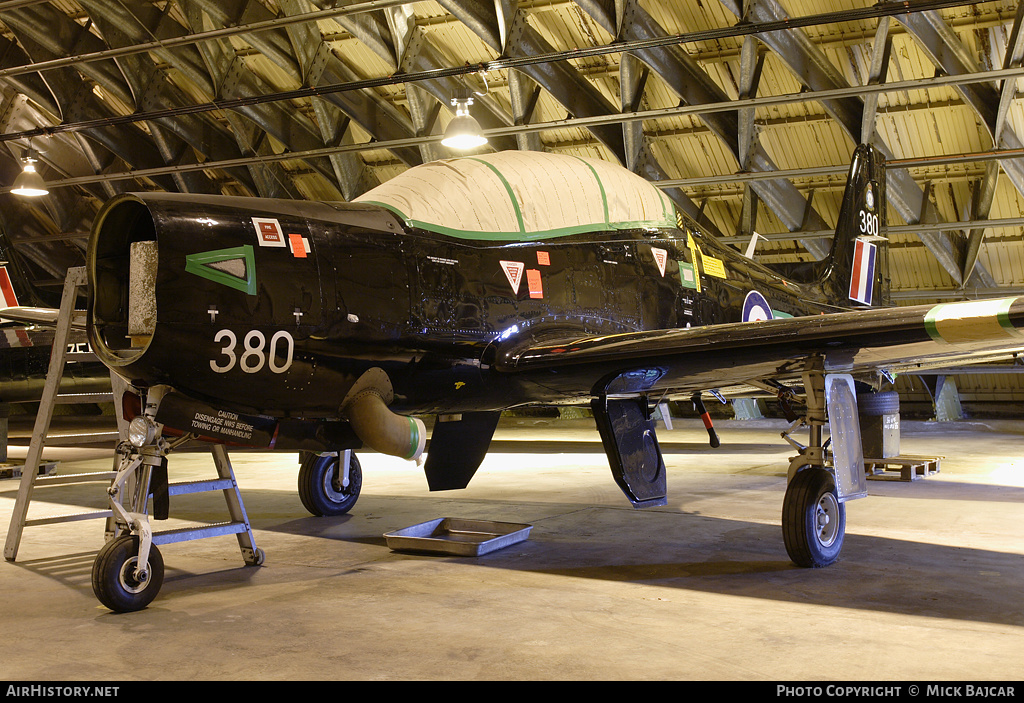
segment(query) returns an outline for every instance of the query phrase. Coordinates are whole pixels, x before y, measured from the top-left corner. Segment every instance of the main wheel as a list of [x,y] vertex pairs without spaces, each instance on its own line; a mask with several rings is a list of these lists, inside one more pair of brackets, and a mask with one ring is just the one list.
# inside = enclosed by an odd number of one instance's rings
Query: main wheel
[[298,478],[298,490],[300,499],[304,507],[314,516],[338,516],[346,513],[356,504],[361,488],[362,478],[360,462],[353,452],[350,458],[348,477],[348,484],[343,486],[341,482],[341,455],[335,454],[324,455],[310,454],[301,463]]
[[161,588],[164,576],[164,565],[162,557],[156,545],[151,545],[145,577],[140,578],[136,575],[139,547],[139,536],[123,535],[107,542],[98,553],[92,569],[92,584],[95,595],[104,606],[116,612],[130,612],[143,609],[155,598]]
[[839,501],[834,481],[830,472],[819,468],[808,468],[797,472],[790,482],[784,498],[782,524],[785,547],[791,559],[798,566],[816,568],[830,565],[838,559],[845,537],[845,505]]

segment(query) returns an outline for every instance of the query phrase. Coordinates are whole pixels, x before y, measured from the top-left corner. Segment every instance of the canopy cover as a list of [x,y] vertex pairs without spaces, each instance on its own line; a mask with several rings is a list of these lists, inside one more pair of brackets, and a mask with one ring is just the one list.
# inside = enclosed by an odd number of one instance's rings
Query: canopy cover
[[533,240],[598,230],[645,227],[650,228],[675,227],[676,221],[672,202],[648,181],[618,165],[601,160],[533,151],[507,151],[431,162],[410,169],[354,200],[386,207],[411,226],[466,239]]

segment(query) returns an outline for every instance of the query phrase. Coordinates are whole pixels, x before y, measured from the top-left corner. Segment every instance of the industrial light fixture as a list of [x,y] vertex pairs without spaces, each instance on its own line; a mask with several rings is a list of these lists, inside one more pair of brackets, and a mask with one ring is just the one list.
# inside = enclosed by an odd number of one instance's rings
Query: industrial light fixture
[[441,143],[447,147],[462,150],[470,149],[487,143],[487,138],[482,134],[482,130],[478,122],[469,114],[469,107],[473,102],[471,91],[465,87],[460,87],[451,101],[452,106],[456,108],[456,116],[449,122]]
[[35,197],[49,194],[42,176],[36,171],[35,165],[38,161],[36,151],[30,148],[23,155],[22,160],[24,167],[22,173],[16,178],[11,193],[18,195]]

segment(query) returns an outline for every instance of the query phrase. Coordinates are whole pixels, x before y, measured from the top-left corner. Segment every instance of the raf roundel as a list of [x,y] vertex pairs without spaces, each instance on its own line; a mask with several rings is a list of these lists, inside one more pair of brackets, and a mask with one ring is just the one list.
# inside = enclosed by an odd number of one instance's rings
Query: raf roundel
[[750,291],[745,298],[742,313],[742,321],[747,322],[773,319],[773,314],[769,304],[762,294],[756,291]]

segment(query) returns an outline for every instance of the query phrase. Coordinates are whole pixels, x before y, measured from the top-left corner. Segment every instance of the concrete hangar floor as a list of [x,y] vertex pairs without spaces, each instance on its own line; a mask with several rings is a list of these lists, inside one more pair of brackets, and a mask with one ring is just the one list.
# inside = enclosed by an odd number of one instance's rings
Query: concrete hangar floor
[[[237,452],[230,456],[265,564],[245,567],[233,536],[164,545],[165,581],[155,601],[143,611],[114,615],[97,602],[90,585],[91,564],[103,541],[101,520],[25,528],[17,560],[0,564],[4,679],[26,681],[248,680],[479,680],[1018,681],[1024,647],[1024,539],[1024,431],[1017,422],[903,423],[901,453],[942,458],[940,472],[915,481],[869,480],[869,498],[848,503],[846,543],[841,561],[827,569],[803,570],[790,564],[781,539],[780,514],[790,447],[779,438],[783,423],[768,420],[719,422],[722,447],[711,451],[701,423],[676,420],[672,431],[659,428],[669,473],[669,504],[635,512],[614,485],[591,421],[503,420],[492,451],[468,490],[431,495],[417,466],[378,455],[363,454],[363,494],[349,516],[316,519],[304,511],[296,492],[297,455]],[[391,551],[382,534],[444,516],[532,524],[528,539],[482,556],[463,557]],[[104,485],[36,489],[32,510],[54,513],[79,505],[104,506]],[[174,498],[165,529],[187,521],[224,520],[220,494]],[[209,478],[214,471],[209,452],[171,454],[171,481]],[[108,449],[65,449],[59,472],[109,470],[112,454]],[[18,481],[0,481],[0,522],[9,525]]]

